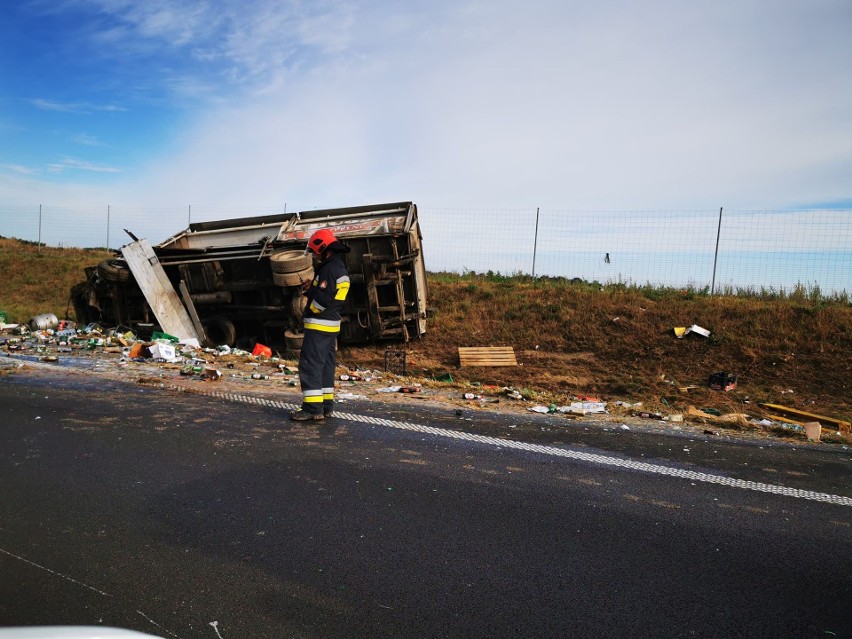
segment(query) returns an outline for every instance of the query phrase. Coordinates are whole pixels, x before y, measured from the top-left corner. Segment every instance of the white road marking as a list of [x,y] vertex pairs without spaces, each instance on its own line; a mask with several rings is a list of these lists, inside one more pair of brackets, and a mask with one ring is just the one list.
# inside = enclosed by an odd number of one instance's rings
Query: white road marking
[[68,576],[31,561],[25,558],[0,548],[0,552],[13,558],[28,564],[73,583],[93,591],[103,596],[112,597],[113,595],[100,590],[94,587],[79,581]]
[[[39,564],[1,548],[0,552],[12,558],[30,565],[74,584],[90,590],[102,596],[109,597],[114,597],[112,595],[80,581]],[[136,610],[136,612],[162,631],[171,636],[180,639],[177,635],[168,631],[141,611]]]
[[[844,506],[852,507],[852,498],[844,496],[799,489],[672,467],[557,447],[501,439],[493,437],[400,421],[342,412],[335,410],[335,417],[350,421],[427,434],[439,437],[479,443],[505,449],[521,450],[546,455],[582,461],[589,463],[690,480],[690,481],[721,485],[729,487],[785,496]],[[203,394],[233,402],[256,404],[286,410],[298,409],[299,405],[247,395],[211,391]],[[187,392],[186,387],[172,386],[170,389]]]

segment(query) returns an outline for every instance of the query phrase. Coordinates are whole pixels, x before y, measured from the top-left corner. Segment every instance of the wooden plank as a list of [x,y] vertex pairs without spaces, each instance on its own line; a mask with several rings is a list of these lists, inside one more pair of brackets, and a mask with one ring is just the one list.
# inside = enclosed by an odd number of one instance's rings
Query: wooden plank
[[194,338],[199,339],[191,319],[153,250],[147,240],[142,239],[122,247],[121,251],[135,279],[164,332],[183,339]]
[[760,406],[774,411],[801,418],[805,418],[806,421],[818,421],[824,424],[834,425],[838,430],[845,431],[850,431],[850,422],[802,411],[798,409],[781,405],[765,403],[761,403]]
[[518,364],[514,351],[512,347],[458,347],[460,366],[517,366]]

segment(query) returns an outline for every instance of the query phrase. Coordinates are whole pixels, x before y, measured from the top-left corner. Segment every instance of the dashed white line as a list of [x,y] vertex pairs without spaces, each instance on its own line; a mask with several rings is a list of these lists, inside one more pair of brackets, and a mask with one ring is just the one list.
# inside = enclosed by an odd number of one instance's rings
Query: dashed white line
[[[613,467],[719,485],[843,506],[852,507],[852,498],[844,496],[799,489],[672,467],[557,447],[515,441],[401,421],[335,411],[337,417],[355,422],[432,435],[438,437],[474,442],[501,448],[519,450]],[[300,406],[285,402],[243,395],[213,391],[203,394],[233,402],[254,403],[285,410],[293,410]],[[184,387],[173,386],[174,390],[186,391]]]

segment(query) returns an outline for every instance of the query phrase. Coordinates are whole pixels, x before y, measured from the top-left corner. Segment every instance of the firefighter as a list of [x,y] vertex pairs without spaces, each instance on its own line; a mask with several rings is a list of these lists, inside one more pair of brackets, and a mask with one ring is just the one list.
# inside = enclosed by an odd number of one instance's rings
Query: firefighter
[[311,235],[306,250],[316,255],[319,261],[313,280],[305,283],[307,303],[303,316],[304,334],[299,363],[299,373],[303,399],[301,408],[291,413],[290,418],[297,421],[322,420],[332,414],[334,402],[334,386],[336,362],[336,338],[340,331],[342,307],[349,291],[350,283],[344,257],[351,249],[338,240],[330,229],[320,229]]

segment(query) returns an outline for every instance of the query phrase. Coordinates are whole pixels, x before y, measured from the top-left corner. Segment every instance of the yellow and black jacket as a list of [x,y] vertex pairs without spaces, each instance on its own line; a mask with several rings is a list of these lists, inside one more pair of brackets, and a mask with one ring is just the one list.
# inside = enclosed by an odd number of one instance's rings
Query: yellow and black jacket
[[350,280],[345,264],[343,255],[335,252],[330,258],[320,264],[310,287],[307,292],[307,305],[303,317],[305,330],[312,330],[330,333],[336,333],[340,332],[341,312],[350,287]]

